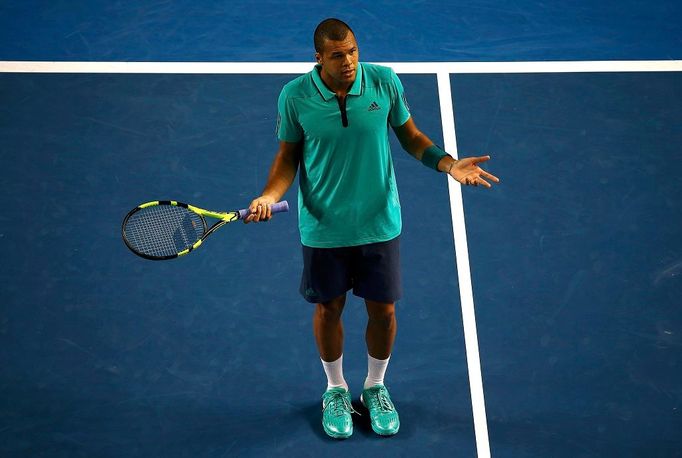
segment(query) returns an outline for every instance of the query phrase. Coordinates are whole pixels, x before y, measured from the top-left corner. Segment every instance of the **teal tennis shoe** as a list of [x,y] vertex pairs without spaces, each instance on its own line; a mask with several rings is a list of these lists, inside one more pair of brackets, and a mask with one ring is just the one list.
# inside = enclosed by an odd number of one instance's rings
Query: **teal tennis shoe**
[[391,399],[387,389],[384,385],[375,385],[369,388],[364,389],[361,395],[361,402],[369,411],[372,428],[375,433],[384,436],[388,436],[396,434],[399,430],[400,424],[398,413]]
[[352,413],[356,413],[351,404],[351,397],[349,391],[343,388],[332,388],[323,393],[323,411],[322,422],[324,430],[330,437],[338,439],[345,439],[351,436],[353,431]]

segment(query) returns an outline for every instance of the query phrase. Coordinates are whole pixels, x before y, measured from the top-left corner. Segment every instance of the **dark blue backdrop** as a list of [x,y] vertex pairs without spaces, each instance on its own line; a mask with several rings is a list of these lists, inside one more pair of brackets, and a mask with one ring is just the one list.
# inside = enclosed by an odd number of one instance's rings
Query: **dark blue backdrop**
[[496,0],[395,2],[383,1],[251,1],[145,1],[91,2],[43,1],[4,2],[0,7],[0,60],[181,61],[306,61],[312,58],[312,32],[317,23],[329,16],[346,20],[354,29],[360,42],[363,59],[370,61],[465,61],[681,59],[682,55],[682,3],[674,0],[639,1],[635,0],[574,1]]

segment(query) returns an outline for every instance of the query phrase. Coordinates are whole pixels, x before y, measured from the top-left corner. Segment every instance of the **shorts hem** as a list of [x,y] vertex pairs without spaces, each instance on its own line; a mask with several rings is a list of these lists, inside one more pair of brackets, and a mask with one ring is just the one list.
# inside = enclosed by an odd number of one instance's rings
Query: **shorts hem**
[[398,294],[395,298],[390,299],[371,297],[367,297],[372,295],[368,294],[354,290],[351,293],[355,296],[366,300],[370,300],[375,302],[390,303],[396,303],[402,298],[402,294]]
[[338,294],[332,295],[328,298],[324,298],[320,299],[319,297],[315,296],[316,297],[308,296],[304,293],[300,293],[304,300],[312,304],[316,304],[321,303],[328,302],[340,296],[348,293],[352,288],[353,287],[348,287],[346,290],[342,291]]

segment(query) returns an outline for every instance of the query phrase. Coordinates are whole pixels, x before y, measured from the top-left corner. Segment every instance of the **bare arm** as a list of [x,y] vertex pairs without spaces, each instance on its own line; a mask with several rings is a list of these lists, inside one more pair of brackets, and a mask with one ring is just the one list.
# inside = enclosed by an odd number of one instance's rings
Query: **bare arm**
[[253,222],[266,221],[271,218],[271,214],[270,205],[278,202],[287,191],[295,179],[299,164],[302,143],[292,143],[280,141],[279,148],[271,166],[267,182],[265,187],[261,195],[252,201],[249,207],[251,214],[243,221],[246,223]]
[[[489,156],[474,157],[457,160],[448,155],[440,160],[437,165],[438,170],[447,173],[462,184],[477,186],[480,184],[487,187],[492,187],[484,178],[487,178],[496,183],[500,182],[500,179],[478,167],[478,163],[490,160]],[[417,159],[421,161],[424,151],[434,144],[430,139],[417,128],[411,116],[403,125],[394,128],[395,133],[403,148],[409,153]]]
[[[421,162],[423,151],[435,143],[419,130],[411,117],[403,125],[393,128],[395,133],[403,148],[406,151]],[[446,155],[438,164],[438,170],[442,172],[447,172],[450,166],[456,159]]]

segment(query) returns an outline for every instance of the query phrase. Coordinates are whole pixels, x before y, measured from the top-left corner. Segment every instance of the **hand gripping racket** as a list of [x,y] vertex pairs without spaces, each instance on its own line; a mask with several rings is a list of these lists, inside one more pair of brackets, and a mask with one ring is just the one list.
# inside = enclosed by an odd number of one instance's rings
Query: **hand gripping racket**
[[[166,260],[185,255],[200,246],[207,237],[223,225],[237,220],[246,218],[250,213],[248,209],[228,212],[219,212],[202,209],[185,203],[174,201],[151,201],[140,205],[130,211],[124,219],[122,226],[122,233],[123,239],[128,248],[141,257],[152,260]],[[281,201],[271,206],[271,213],[285,212],[289,210],[287,201]],[[204,217],[215,218],[219,220],[209,228]]]

